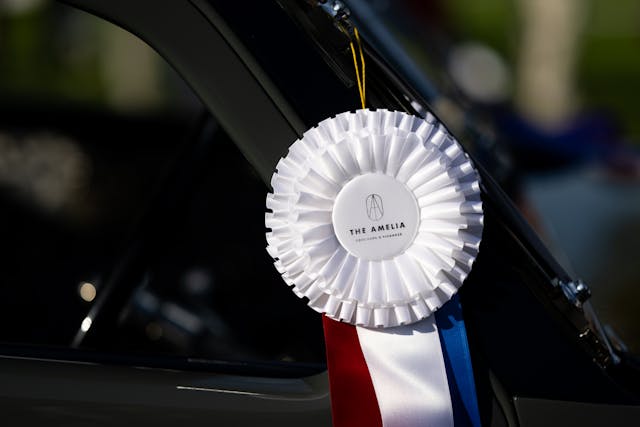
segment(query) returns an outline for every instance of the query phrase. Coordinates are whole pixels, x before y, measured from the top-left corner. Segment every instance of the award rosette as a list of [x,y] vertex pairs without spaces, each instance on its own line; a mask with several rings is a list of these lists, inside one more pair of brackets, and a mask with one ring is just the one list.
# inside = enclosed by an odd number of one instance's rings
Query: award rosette
[[[278,162],[271,183],[274,192],[266,197],[267,249],[284,280],[298,296],[307,298],[309,306],[323,314],[333,409],[334,425],[374,425],[395,426],[477,424],[477,407],[465,333],[456,293],[470,271],[479,250],[483,224],[479,177],[469,158],[445,127],[429,114],[423,119],[400,112],[381,110],[360,110],[341,114],[320,123],[291,145],[286,156]],[[449,315],[447,331],[438,327],[437,315]],[[464,408],[464,414],[454,413],[453,406]]]

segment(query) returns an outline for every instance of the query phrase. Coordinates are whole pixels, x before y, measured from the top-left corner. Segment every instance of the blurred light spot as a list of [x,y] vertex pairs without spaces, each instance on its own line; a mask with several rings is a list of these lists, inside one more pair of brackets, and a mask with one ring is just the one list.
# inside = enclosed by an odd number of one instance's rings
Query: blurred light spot
[[96,290],[95,286],[91,283],[87,282],[82,282],[79,287],[79,293],[81,298],[85,301],[90,302],[94,300],[96,296]]
[[54,134],[29,134],[25,136],[15,137],[9,134],[0,133],[0,184],[10,189],[30,202],[47,211],[54,212],[66,207],[71,207],[79,198],[88,185],[90,174],[90,160],[76,141]]
[[208,270],[201,268],[192,268],[184,275],[183,280],[184,287],[187,293],[194,296],[204,296],[212,290],[213,278],[211,274]]
[[201,332],[203,325],[201,321],[197,316],[185,309],[174,303],[167,302],[162,305],[161,311],[162,315],[170,322],[191,334],[195,335]]
[[146,325],[145,331],[149,339],[155,341],[159,340],[163,335],[163,331],[162,327],[158,324],[154,322],[151,322]]
[[82,322],[81,325],[81,331],[83,332],[87,332],[90,328],[92,324],[92,320],[91,318],[87,316]]
[[511,75],[505,62],[499,54],[487,46],[476,43],[465,43],[454,48],[449,57],[449,71],[456,84],[464,94],[476,102],[487,103],[496,103],[505,101],[509,95],[511,84]]
[[40,8],[45,4],[44,0],[4,0],[0,2],[0,11],[10,14],[15,15],[25,14],[31,12]]
[[155,295],[147,290],[139,289],[136,293],[134,297],[134,301],[138,309],[139,309],[148,314],[156,312],[159,309],[160,301]]

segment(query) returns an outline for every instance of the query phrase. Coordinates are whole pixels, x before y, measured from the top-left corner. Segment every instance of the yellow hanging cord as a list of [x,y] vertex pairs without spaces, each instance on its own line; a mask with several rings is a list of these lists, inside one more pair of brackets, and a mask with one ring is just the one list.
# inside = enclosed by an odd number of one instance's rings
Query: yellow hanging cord
[[362,108],[365,109],[366,100],[365,83],[366,83],[365,76],[365,64],[362,46],[361,41],[358,30],[354,26],[354,35],[358,45],[361,67],[361,71],[358,64],[357,57],[354,44],[352,40],[350,42],[350,48],[352,53],[356,75],[358,87]]

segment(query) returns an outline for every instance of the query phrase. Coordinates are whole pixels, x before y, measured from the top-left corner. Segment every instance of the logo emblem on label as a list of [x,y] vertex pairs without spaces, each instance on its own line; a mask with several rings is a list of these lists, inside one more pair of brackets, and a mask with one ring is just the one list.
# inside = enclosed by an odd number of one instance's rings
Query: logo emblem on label
[[376,194],[369,194],[366,199],[366,209],[367,215],[370,220],[377,221],[381,219],[384,215],[384,211],[382,199],[380,195]]

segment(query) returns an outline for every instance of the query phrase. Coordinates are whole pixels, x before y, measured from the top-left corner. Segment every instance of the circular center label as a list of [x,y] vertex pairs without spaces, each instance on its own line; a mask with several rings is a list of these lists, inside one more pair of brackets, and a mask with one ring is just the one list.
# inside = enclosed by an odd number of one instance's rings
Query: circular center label
[[379,173],[371,173],[356,177],[344,186],[336,198],[332,214],[333,225],[337,237],[342,246],[353,255],[359,258],[369,260],[379,260],[392,258],[401,253],[411,244],[415,237],[419,224],[419,210],[417,202],[411,191],[402,183],[392,177]]

